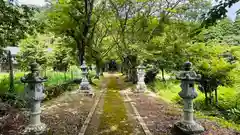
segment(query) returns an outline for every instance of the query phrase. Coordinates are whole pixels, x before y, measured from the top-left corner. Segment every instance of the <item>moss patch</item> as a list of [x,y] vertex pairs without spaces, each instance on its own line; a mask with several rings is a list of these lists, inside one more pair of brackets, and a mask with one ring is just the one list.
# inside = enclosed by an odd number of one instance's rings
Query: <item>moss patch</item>
[[108,89],[105,96],[104,101],[103,112],[100,117],[100,125],[98,129],[99,133],[99,135],[130,135],[133,131],[133,129],[128,120],[126,109],[124,105],[124,102],[119,92],[119,86],[115,77],[110,77],[109,80],[110,78],[108,85]]

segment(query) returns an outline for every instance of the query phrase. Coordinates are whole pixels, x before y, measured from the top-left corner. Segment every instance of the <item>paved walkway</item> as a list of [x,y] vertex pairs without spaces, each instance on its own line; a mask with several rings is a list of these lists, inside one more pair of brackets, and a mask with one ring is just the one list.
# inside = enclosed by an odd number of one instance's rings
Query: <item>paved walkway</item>
[[144,133],[142,129],[140,124],[139,124],[131,107],[129,103],[125,99],[124,95],[121,91],[121,86],[124,85],[122,79],[117,75],[113,74],[109,74],[109,76],[105,78],[105,82],[107,82],[107,87],[106,87],[104,95],[100,101],[88,127],[86,132],[85,135],[144,135]]

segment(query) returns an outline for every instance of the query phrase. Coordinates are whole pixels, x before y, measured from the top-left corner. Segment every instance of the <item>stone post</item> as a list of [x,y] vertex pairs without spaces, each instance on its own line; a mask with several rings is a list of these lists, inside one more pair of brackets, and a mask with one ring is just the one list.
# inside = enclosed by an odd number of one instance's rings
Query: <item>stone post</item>
[[82,79],[80,85],[80,91],[84,93],[93,94],[92,89],[89,83],[87,76],[88,72],[88,67],[87,69],[86,63],[84,60],[82,66],[81,64],[82,75]]
[[145,66],[143,66],[142,64],[138,66],[137,69],[138,80],[136,88],[137,88],[137,91],[135,92],[143,92],[147,89],[146,85],[144,81],[145,75],[145,70],[144,72]]
[[42,124],[40,118],[41,110],[41,106],[40,108],[41,101],[45,98],[43,82],[46,82],[47,80],[39,76],[39,71],[38,64],[35,62],[34,62],[30,64],[30,70],[31,72],[25,76],[21,78],[21,82],[26,83],[27,83],[27,87],[26,85],[25,90],[28,95],[28,99],[31,104],[30,111],[30,121],[29,125],[25,128],[24,134],[35,134],[37,135],[45,133],[46,130],[47,132],[47,127],[43,122]]
[[184,71],[181,71],[179,75],[177,77],[178,80],[181,80],[181,84],[180,86],[182,90],[179,92],[179,96],[183,99],[184,104],[183,113],[183,119],[175,124],[175,128],[176,127],[186,134],[189,135],[194,135],[202,133],[204,130],[204,128],[199,124],[194,121],[194,119],[193,112],[194,114],[193,105],[193,98],[194,100],[197,96],[197,94],[194,87],[194,83],[195,81],[200,79],[201,77],[198,75],[197,75],[195,71],[192,71],[192,63],[190,62],[185,62],[183,66],[184,67]]

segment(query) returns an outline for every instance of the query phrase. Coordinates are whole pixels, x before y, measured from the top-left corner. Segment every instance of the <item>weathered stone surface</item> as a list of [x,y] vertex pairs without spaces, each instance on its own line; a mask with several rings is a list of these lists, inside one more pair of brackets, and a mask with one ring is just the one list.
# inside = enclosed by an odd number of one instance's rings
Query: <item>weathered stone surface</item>
[[191,70],[192,68],[192,64],[191,62],[188,62],[184,63],[184,71],[181,71],[179,75],[178,77],[177,75],[177,79],[181,80],[181,84],[180,86],[182,90],[179,92],[179,96],[183,99],[184,104],[183,113],[183,120],[176,123],[175,126],[182,131],[187,134],[199,134],[203,132],[204,130],[204,128],[200,125],[196,123],[193,119],[193,111],[194,113],[193,106],[193,98],[194,100],[197,96],[197,92],[195,90],[194,85],[194,81],[199,79],[199,76],[195,73],[196,72]]
[[87,69],[86,63],[84,60],[82,66],[81,64],[82,76],[82,80],[80,84],[80,92],[90,94],[88,95],[93,95],[93,92],[90,84],[87,77],[88,72]]
[[46,125],[47,124],[42,123],[41,124],[35,125],[29,125],[27,126],[22,134],[25,135],[46,135],[49,130]]
[[142,65],[141,65],[137,67],[138,76],[138,80],[136,88],[136,91],[134,92],[144,92],[146,89],[147,91],[147,89],[146,85],[144,81],[145,75],[145,71],[143,70],[146,68]]
[[11,106],[9,104],[3,103],[0,102],[0,113],[1,113],[10,109]]
[[189,125],[189,123],[185,123],[181,121],[180,121],[175,124],[175,128],[176,128],[182,131],[184,134],[189,135],[198,135],[202,133],[203,131],[204,133],[204,128],[199,124],[195,122],[194,123],[190,123]]
[[41,101],[45,98],[44,89],[42,82],[48,81],[47,80],[39,76],[39,71],[38,64],[35,62],[31,64],[30,67],[31,72],[26,76],[22,77],[21,80],[23,83],[27,83],[27,85],[25,88],[26,93],[27,95],[25,96],[29,97],[28,100],[31,104],[30,105],[30,122],[28,126],[26,128],[24,132],[24,134],[31,135],[39,135],[43,134],[46,130],[46,126],[43,122],[42,124],[40,119],[41,111]]

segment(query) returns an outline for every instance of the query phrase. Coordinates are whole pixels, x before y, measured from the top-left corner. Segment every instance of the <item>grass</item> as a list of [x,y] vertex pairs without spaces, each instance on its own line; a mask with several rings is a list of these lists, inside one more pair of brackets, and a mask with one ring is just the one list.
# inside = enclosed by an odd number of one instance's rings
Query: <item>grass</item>
[[108,83],[108,89],[105,96],[104,101],[103,112],[101,116],[100,115],[100,120],[101,122],[99,128],[98,127],[99,134],[106,135],[128,135],[132,133],[134,131],[133,130],[130,124],[129,125],[126,109],[124,105],[124,102],[119,92],[119,89],[116,78],[111,77],[108,79],[110,79]]
[[165,101],[170,103],[174,102],[178,95],[179,90],[180,92],[180,88],[178,84],[178,83],[173,82],[169,81],[168,81],[165,83],[161,82],[160,80],[156,80],[156,81],[149,85],[148,86],[151,90],[155,92]]
[[[49,70],[45,73],[40,73],[42,77],[46,75],[48,78],[47,82],[44,83],[45,89],[44,93],[46,94],[46,98],[43,100],[49,100],[57,96],[66,91],[72,90],[72,89],[76,86],[71,84],[73,79],[79,78],[81,77],[80,72],[81,74],[80,69],[76,69],[78,70],[71,70],[65,73],[63,72],[56,72]],[[8,102],[12,105],[16,106],[17,107],[25,107],[26,99],[25,95],[24,88],[27,85],[20,81],[20,78],[24,76],[27,73],[21,72],[15,72],[14,75],[14,92],[9,92],[9,83],[10,85],[9,77],[8,73],[4,73],[0,74],[0,96],[2,100]],[[79,74],[75,73],[78,72]],[[17,102],[17,104],[14,103]]]
[[[18,72],[14,74],[14,82],[15,92],[17,93],[21,93],[24,89],[24,84],[21,83],[20,80],[21,77],[25,75],[24,74],[23,72]],[[6,73],[2,74],[1,72],[0,77],[0,93],[3,93],[8,91],[9,89],[9,75]]]
[[[79,76],[80,78],[80,75],[76,75],[76,72],[72,71],[69,71],[65,73],[64,72],[60,72],[48,71],[46,73],[47,78],[48,76],[48,81],[44,83],[45,85],[45,87],[52,87],[52,86],[61,84],[65,82],[73,79],[78,77]],[[14,84],[15,92],[18,93],[22,93],[24,89],[24,84],[20,82],[20,78],[24,76],[26,73],[22,72],[17,72],[15,73],[14,74]],[[9,87],[9,74],[7,73],[1,73],[0,76],[0,93],[3,93],[8,91]],[[79,74],[81,73],[79,70]]]

